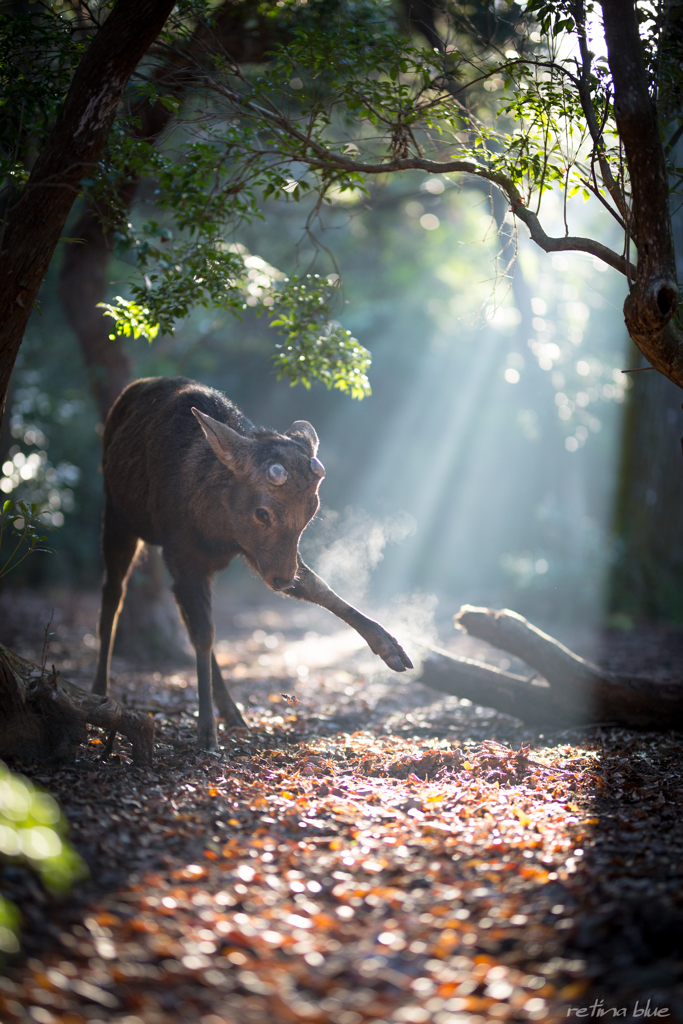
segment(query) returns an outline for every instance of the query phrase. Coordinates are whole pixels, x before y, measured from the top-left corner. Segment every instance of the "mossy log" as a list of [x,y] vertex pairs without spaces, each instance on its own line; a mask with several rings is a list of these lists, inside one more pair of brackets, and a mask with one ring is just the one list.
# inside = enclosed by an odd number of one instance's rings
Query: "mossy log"
[[536,728],[558,729],[594,723],[612,723],[630,728],[662,730],[683,729],[683,681],[661,682],[643,677],[606,671],[579,656],[513,611],[500,611],[464,605],[455,617],[456,626],[527,663],[535,672],[528,677],[514,674],[474,660],[456,656],[436,648],[424,664],[420,682],[433,689],[460,697],[516,717]]
[[129,738],[133,745],[133,758],[136,764],[149,764],[153,755],[154,723],[149,716],[125,707],[113,698],[92,694],[65,680],[53,666],[49,672],[24,659],[0,644],[0,757],[17,757],[24,761],[47,760],[61,760],[73,758],[76,748],[87,739],[86,724],[98,725],[111,733],[118,731]]

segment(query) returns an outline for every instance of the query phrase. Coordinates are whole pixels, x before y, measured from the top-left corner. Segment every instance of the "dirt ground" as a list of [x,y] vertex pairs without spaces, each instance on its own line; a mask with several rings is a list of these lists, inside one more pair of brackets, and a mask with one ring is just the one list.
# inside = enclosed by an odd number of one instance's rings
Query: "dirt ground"
[[[197,704],[192,664],[140,668],[116,659],[112,694],[155,717],[157,753],[152,768],[135,768],[122,739],[106,764],[101,760],[104,735],[94,728],[74,764],[13,766],[56,795],[71,823],[71,839],[89,865],[91,878],[64,900],[51,899],[22,867],[0,867],[0,890],[21,906],[24,950],[0,975],[1,1024],[299,1024],[483,1024],[488,1021],[553,1021],[591,1017],[683,1020],[683,823],[683,759],[680,735],[637,733],[605,727],[540,736],[507,717],[431,691],[411,680],[382,674],[351,633],[322,611],[281,601],[270,605],[219,608],[217,653],[227,681],[245,711],[250,730],[220,731],[222,751],[210,755],[193,747]],[[56,605],[49,656],[65,677],[88,687],[94,669],[97,597],[68,593],[51,598],[6,593],[0,596],[3,641],[23,655],[40,661],[44,625]],[[597,655],[608,667],[679,678],[683,668],[683,632],[662,628],[602,636]],[[453,633],[450,647],[500,665],[502,653]]]

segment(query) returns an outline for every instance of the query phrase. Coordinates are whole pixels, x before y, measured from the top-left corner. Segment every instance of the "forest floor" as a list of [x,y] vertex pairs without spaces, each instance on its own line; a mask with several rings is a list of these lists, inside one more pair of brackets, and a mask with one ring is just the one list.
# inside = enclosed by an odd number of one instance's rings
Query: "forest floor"
[[[32,875],[17,867],[0,869],[0,890],[21,906],[23,952],[0,977],[1,1024],[299,1024],[483,1024],[488,1021],[553,1021],[590,1017],[683,1020],[683,737],[601,727],[541,736],[507,717],[434,692],[397,676],[370,675],[374,665],[351,633],[318,610],[283,602],[219,615],[217,654],[235,698],[245,707],[249,730],[222,731],[220,753],[199,752],[193,747],[197,706],[191,666],[144,670],[117,660],[112,695],[154,715],[157,751],[151,768],[136,768],[122,739],[106,764],[100,760],[104,736],[94,727],[74,764],[14,766],[57,796],[71,824],[71,839],[90,866],[91,878],[61,902],[44,894]],[[74,595],[59,599],[50,656],[65,677],[87,687],[94,668],[96,598]],[[683,634],[661,629],[604,636],[602,664],[665,677],[683,671]],[[50,602],[27,595],[3,595],[3,640],[21,654],[40,661],[42,626],[50,617]],[[502,653],[454,633],[450,648],[500,665]]]

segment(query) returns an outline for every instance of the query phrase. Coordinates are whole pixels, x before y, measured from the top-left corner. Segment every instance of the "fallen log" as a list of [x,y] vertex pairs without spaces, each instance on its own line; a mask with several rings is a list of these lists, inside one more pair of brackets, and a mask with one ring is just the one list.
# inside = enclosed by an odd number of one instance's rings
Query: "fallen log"
[[638,676],[607,671],[582,658],[511,610],[500,611],[464,605],[455,617],[455,626],[526,662],[535,673],[532,677],[518,675],[435,648],[424,664],[420,682],[433,689],[471,700],[518,718],[537,728],[565,728],[573,726],[608,722],[639,729],[683,729],[683,682],[661,682]]
[[87,739],[86,724],[93,724],[111,732],[119,731],[132,741],[134,762],[141,765],[150,763],[153,755],[154,722],[150,717],[128,708],[112,698],[90,693],[64,679],[53,667],[50,672],[22,658],[0,643],[0,757],[17,757],[24,761],[69,759],[74,757],[76,748]]

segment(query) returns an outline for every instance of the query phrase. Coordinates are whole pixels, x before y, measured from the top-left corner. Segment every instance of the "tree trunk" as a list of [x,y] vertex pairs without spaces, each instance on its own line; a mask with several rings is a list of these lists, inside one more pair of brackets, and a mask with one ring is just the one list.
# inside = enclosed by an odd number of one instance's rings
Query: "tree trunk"
[[678,304],[678,289],[669,202],[669,186],[665,156],[655,104],[649,91],[637,13],[633,0],[601,0],[605,37],[614,91],[614,112],[628,167],[632,199],[632,212],[627,226],[638,253],[637,272],[624,306],[625,322],[631,337],[652,366],[683,388],[683,348],[680,331],[670,322]]
[[521,719],[533,727],[557,729],[594,723],[614,723],[630,728],[670,730],[683,728],[683,683],[656,682],[649,679],[604,671],[580,657],[511,610],[496,611],[464,605],[455,617],[456,625],[472,636],[485,641],[524,661],[535,670],[536,676],[525,677],[502,671],[480,662],[436,650],[424,664],[420,682],[436,690],[463,697]]
[[84,211],[74,229],[74,237],[78,242],[67,244],[60,274],[59,293],[67,320],[76,335],[89,378],[90,388],[103,424],[109,411],[122,389],[131,381],[131,362],[119,336],[111,337],[113,322],[104,316],[98,304],[108,299],[106,273],[111,254],[111,247],[96,211],[90,204],[86,204]]
[[683,622],[683,535],[680,512],[683,507],[683,478],[681,392],[673,383],[654,372],[633,373],[633,387],[626,412],[621,467],[614,527],[616,542],[616,557],[611,573],[609,603],[611,611],[653,621]]
[[0,724],[0,757],[17,757],[24,761],[69,759],[73,757],[77,747],[87,739],[86,722],[113,732],[119,731],[130,738],[133,744],[133,759],[137,765],[149,764],[153,756],[154,722],[149,716],[126,708],[111,698],[91,694],[62,678],[53,666],[50,674],[0,645],[0,706],[2,713]]
[[82,188],[81,184],[103,152],[124,87],[141,58],[159,33],[173,7],[173,0],[119,0],[89,47],[75,73],[57,121],[17,202],[7,207],[0,246],[0,415],[4,414],[9,381],[26,326],[72,205]]

